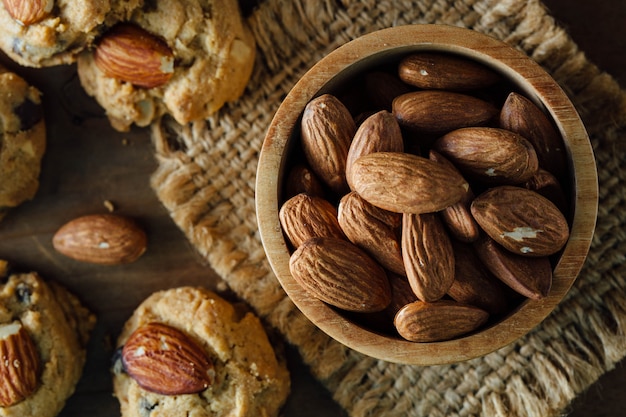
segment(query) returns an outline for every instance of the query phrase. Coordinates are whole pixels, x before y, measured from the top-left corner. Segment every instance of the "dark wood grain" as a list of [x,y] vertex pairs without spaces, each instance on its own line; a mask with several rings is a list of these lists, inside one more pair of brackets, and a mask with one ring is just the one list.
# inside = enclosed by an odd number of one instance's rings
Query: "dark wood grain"
[[[90,345],[86,369],[76,392],[60,416],[114,417],[119,415],[118,403],[111,395],[108,369],[113,340],[127,316],[148,294],[159,289],[188,284],[216,286],[220,280],[189,244],[180,230],[175,226],[149,186],[149,179],[156,166],[148,132],[142,128],[124,134],[113,131],[95,103],[81,95],[73,66],[39,70],[18,68],[3,57],[3,62],[42,89],[45,95],[46,118],[49,126],[49,143],[43,166],[41,187],[35,199],[10,213],[0,224],[0,258],[7,258],[27,268],[37,270],[50,279],[58,280],[77,293],[100,318]],[[51,243],[52,235],[61,224],[79,215],[106,211],[104,200],[111,200],[118,212],[135,218],[148,231],[149,251],[135,263],[124,266],[102,267],[72,261],[54,252]],[[626,87],[626,3],[622,0],[607,0],[600,2],[574,2],[567,0],[543,0],[555,17],[563,24],[590,59],[615,77],[622,85]],[[329,395],[309,373],[292,347],[286,347],[292,377],[292,392],[283,416],[345,416]],[[606,374],[572,405],[570,417],[596,416],[623,417],[626,408],[622,387],[626,386],[626,366],[619,364],[615,370]]]

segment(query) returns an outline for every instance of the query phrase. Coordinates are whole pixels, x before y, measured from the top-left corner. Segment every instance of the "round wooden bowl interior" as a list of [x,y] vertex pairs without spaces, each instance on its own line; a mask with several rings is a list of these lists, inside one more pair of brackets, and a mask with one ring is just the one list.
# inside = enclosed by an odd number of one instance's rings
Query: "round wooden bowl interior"
[[[546,317],[563,298],[577,277],[588,253],[597,215],[597,175],[592,149],[585,129],[574,107],[557,83],[535,62],[524,54],[497,40],[467,29],[438,25],[415,25],[390,28],[369,34],[348,43],[329,54],[308,71],[287,96],[275,115],[267,133],[260,156],[256,186],[256,205],[259,230],[270,265],[287,294],[304,315],[328,335],[352,349],[373,357],[397,363],[424,365],[446,364],[482,356],[509,344],[530,331]],[[289,162],[291,149],[297,141],[300,117],[305,106],[314,96],[333,91],[347,80],[375,65],[394,62],[406,54],[419,51],[437,51],[457,54],[479,62],[499,72],[528,97],[550,114],[564,139],[569,160],[571,200],[572,206],[570,238],[555,266],[551,291],[543,300],[526,300],[518,308],[503,319],[470,335],[449,341],[432,343],[416,343],[372,331],[356,324],[326,304],[310,296],[292,277],[289,270],[289,250],[280,226],[278,214],[285,168]]]

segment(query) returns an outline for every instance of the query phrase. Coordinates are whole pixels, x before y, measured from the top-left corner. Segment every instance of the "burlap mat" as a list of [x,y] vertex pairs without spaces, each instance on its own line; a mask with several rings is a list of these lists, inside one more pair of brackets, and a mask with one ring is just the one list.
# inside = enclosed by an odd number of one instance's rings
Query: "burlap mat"
[[[626,199],[625,180],[626,96],[609,75],[600,73],[546,11],[538,0],[342,0],[266,0],[247,17],[258,42],[258,58],[255,73],[243,98],[204,122],[182,127],[166,119],[152,127],[153,136],[159,167],[153,176],[153,189],[190,241],[238,295],[249,302],[267,322],[275,327],[292,343],[298,346],[305,362],[351,416],[546,416],[560,414],[572,399],[626,355],[626,265],[624,257],[626,253]],[[585,122],[594,145],[599,169],[600,205],[597,229],[589,258],[577,283],[560,307],[528,336],[483,358],[446,366],[422,367],[392,364],[366,357],[333,341],[310,324],[286,297],[266,261],[256,227],[254,189],[258,153],[268,126],[282,99],[299,77],[324,55],[353,38],[384,27],[419,23],[443,23],[467,27],[495,36],[523,50],[547,69],[569,94]]]

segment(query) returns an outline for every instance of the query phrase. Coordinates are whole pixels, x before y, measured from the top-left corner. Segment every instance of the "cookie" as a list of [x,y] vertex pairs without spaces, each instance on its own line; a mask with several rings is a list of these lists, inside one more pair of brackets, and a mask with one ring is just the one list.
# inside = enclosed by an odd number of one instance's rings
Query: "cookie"
[[[132,45],[128,47],[127,30],[121,36],[119,28],[114,27],[97,42],[95,49],[81,54],[78,60],[78,74],[83,87],[105,110],[111,124],[117,131],[127,131],[131,125],[146,126],[162,115],[169,114],[180,124],[203,119],[219,110],[224,104],[235,100],[242,95],[252,72],[255,56],[255,40],[241,16],[237,0],[156,0],[146,4],[123,25],[137,27],[145,36],[137,35],[131,39]],[[112,66],[123,67],[124,61],[130,62],[126,72],[142,71],[138,67],[148,64],[149,59],[131,60],[138,54],[129,50],[138,46],[143,38],[151,39],[148,44],[161,50],[156,44],[161,43],[169,50],[161,53],[168,55],[167,66],[161,69],[167,76],[163,84],[147,87],[134,79],[125,77],[112,70]],[[124,43],[126,49],[116,48],[116,61],[105,66],[98,59],[98,50],[111,43],[119,46]],[[123,56],[118,55],[120,51],[130,51]]]
[[76,297],[58,283],[44,281],[37,273],[18,273],[10,271],[6,261],[0,261],[0,276],[4,282],[0,285],[0,350],[4,359],[0,366],[0,416],[22,417],[26,416],[49,417],[57,415],[73,392],[82,372],[86,357],[86,345],[89,339],[89,335],[95,324],[95,316],[84,307]]
[[79,1],[69,0],[43,0],[33,1],[3,0],[0,4],[0,48],[12,59],[23,66],[40,67],[73,63],[80,52],[91,44],[107,28],[121,20],[127,19],[136,8],[142,4],[144,0],[83,0]]
[[41,162],[46,146],[46,131],[40,92],[16,74],[0,67],[0,179],[0,220],[9,209],[35,197],[39,184],[39,178]]
[[[271,417],[277,415],[289,392],[290,380],[284,360],[278,358],[259,319],[253,313],[240,311],[233,305],[209,290],[188,286],[154,293],[141,304],[126,323],[118,339],[118,355],[113,367],[114,395],[119,399],[123,417],[175,416],[179,415]],[[190,390],[176,383],[186,381],[201,382]],[[182,361],[172,357],[177,352],[185,352],[186,360]],[[165,379],[158,373],[165,368]],[[185,362],[195,364],[185,367]]]

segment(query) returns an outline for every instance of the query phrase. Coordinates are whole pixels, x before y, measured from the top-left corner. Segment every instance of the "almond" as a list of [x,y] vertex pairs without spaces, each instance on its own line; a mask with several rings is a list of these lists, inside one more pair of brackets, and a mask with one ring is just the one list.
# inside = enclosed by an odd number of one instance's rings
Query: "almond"
[[534,176],[524,183],[524,187],[530,190],[535,191],[548,199],[554,203],[565,216],[568,212],[568,204],[566,195],[557,178],[552,174],[546,170],[540,168]]
[[316,197],[302,193],[293,197],[284,203],[279,212],[279,219],[284,232],[293,246],[297,248],[306,241],[314,237],[321,237],[328,236],[343,239],[345,236],[337,220],[337,209],[329,202],[320,197]]
[[160,86],[168,82],[174,73],[174,56],[172,51],[164,40],[135,25],[122,23],[115,26],[106,33],[100,41],[94,52],[94,58],[96,66],[109,77],[130,83],[138,87],[151,88]]
[[398,74],[400,79],[406,83],[422,89],[439,89],[459,91],[479,89],[491,86],[502,80],[500,75],[480,63],[457,56],[438,53],[422,52],[409,55],[402,59],[398,66]]
[[[471,242],[477,239],[480,233],[480,228],[471,214],[470,210],[470,206],[475,196],[471,188],[469,186],[467,190],[460,200],[460,201],[445,208],[440,212],[442,220],[452,235],[458,240],[464,242]],[[453,164],[439,153],[431,149],[429,153],[429,159],[446,166],[458,172]]]
[[394,116],[386,110],[382,110],[366,118],[357,130],[351,143],[349,149],[346,162],[346,177],[349,185],[352,187],[351,180],[351,168],[355,161],[362,156],[375,152],[404,152],[404,147],[402,134],[399,126]]
[[435,141],[433,148],[447,158],[464,174],[488,183],[507,184],[518,184],[528,180],[537,172],[538,168],[537,156],[533,147],[526,139],[519,135],[503,129],[484,127],[470,127],[452,131]]
[[148,391],[165,395],[176,395],[198,393],[209,387],[215,379],[215,370],[212,362],[199,344],[189,336],[178,329],[162,323],[153,322],[143,325],[134,331],[124,345],[122,351],[122,361],[125,371],[136,381],[139,386]]
[[451,298],[458,302],[475,306],[480,308],[492,314],[502,314],[506,312],[510,309],[508,302],[509,297],[507,293],[506,288],[486,267],[480,260],[472,246],[464,243],[453,242],[455,261],[455,278],[453,283],[447,293]]
[[0,406],[9,407],[29,397],[37,388],[41,369],[40,360],[35,346],[27,331],[18,320],[11,323],[0,325],[0,358],[3,358],[0,362]]
[[374,312],[384,310],[389,304],[391,300],[391,291],[387,276],[383,268],[364,252],[355,245],[347,241],[328,237],[312,238],[303,244],[291,255],[289,264],[291,273],[295,280],[314,297],[333,306],[349,311],[362,312]]
[[490,103],[475,97],[454,92],[434,90],[425,90],[406,93],[393,100],[393,113],[401,126],[413,131],[429,134],[443,134],[459,128],[474,126],[483,126],[498,116],[499,110]]
[[412,290],[420,300],[428,302],[436,301],[444,296],[454,281],[455,262],[451,241],[436,213],[412,214],[405,213],[403,217],[402,234],[402,253],[407,277]]
[[301,193],[305,193],[313,196],[324,197],[325,192],[321,182],[310,168],[303,164],[297,164],[290,169],[287,176],[285,187],[286,196],[289,198]]
[[24,26],[29,26],[42,20],[50,14],[54,6],[54,0],[3,0],[3,5],[11,17]]
[[488,190],[480,195],[472,202],[471,209],[472,214],[483,230],[493,239],[502,246],[515,254],[536,257],[548,256],[558,252],[565,244],[569,237],[569,229],[566,218],[551,201],[534,191],[519,187],[509,186],[499,186]]
[[376,206],[392,212],[403,213],[421,213],[439,211],[459,201],[466,192],[469,186],[460,174],[449,168],[423,157],[405,153],[387,152],[376,152],[362,157],[355,161],[352,170],[352,180],[354,188],[364,199]]
[[393,273],[389,273],[388,276],[392,295],[390,304],[385,311],[392,319],[401,308],[408,304],[418,300],[411,287],[406,277]]
[[510,93],[501,110],[500,117],[500,127],[512,131],[526,138],[533,146],[538,156],[539,166],[547,170],[560,179],[564,179],[567,169],[566,150],[561,136],[545,113],[529,99],[517,93]]
[[548,257],[532,258],[524,257],[510,252],[504,249],[490,238],[486,237],[482,237],[475,243],[476,247],[476,253],[481,261],[491,272],[494,275],[519,294],[532,299],[540,299],[547,296],[551,287],[552,281],[552,268]]
[[374,109],[391,111],[393,100],[397,97],[411,91],[411,87],[404,83],[394,75],[390,73],[381,71],[372,71],[364,75],[364,90],[371,104]]
[[123,216],[112,214],[96,214],[83,216],[72,220],[61,227],[55,234],[52,241],[54,248],[64,255],[79,261],[108,265],[123,264],[133,262],[139,258],[145,251],[147,246],[147,238],[145,232],[131,219]]
[[350,241],[368,253],[386,269],[401,275],[405,275],[400,243],[397,237],[395,227],[389,224],[397,223],[395,218],[401,219],[401,215],[397,213],[392,213],[374,206],[367,202],[354,191],[341,198],[338,209],[338,221],[341,228]]
[[353,137],[356,131],[356,125],[349,111],[341,101],[331,94],[325,94],[310,101],[305,108],[302,118],[301,129],[302,148],[310,167],[322,181],[326,184],[339,196],[344,195],[348,190],[345,173],[348,151]]
[[489,314],[479,308],[447,300],[440,300],[433,303],[418,301],[408,304],[398,311],[394,319],[394,324],[399,334],[407,340],[415,342],[433,342],[450,340],[471,332],[483,325],[489,319]]

